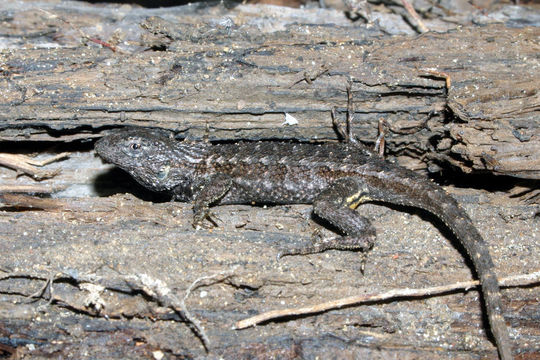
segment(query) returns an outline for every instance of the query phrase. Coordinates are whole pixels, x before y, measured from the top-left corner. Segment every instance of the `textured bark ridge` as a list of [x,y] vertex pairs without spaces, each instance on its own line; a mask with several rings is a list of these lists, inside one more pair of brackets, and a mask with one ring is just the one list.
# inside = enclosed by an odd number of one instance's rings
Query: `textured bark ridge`
[[[499,24],[411,36],[388,37],[376,29],[337,21],[326,24],[272,20],[268,17],[255,17],[245,6],[228,12],[222,7],[209,12],[193,6],[155,16],[140,9],[115,13],[113,8],[73,7],[60,6],[22,11],[6,19],[6,41],[16,48],[2,51],[2,101],[0,105],[0,140],[72,140],[94,136],[106,127],[130,125],[170,128],[198,138],[209,128],[211,139],[291,138],[305,140],[323,140],[335,138],[330,121],[330,109],[336,106],[343,111],[346,101],[345,86],[351,79],[357,113],[355,132],[362,140],[373,142],[377,135],[377,124],[382,118],[389,123],[387,142],[389,154],[402,155],[402,164],[412,168],[429,168],[432,172],[449,165],[467,172],[483,172],[538,179],[540,174],[539,106],[538,77],[539,28],[509,28]],[[284,126],[285,112],[297,119],[298,125]],[[330,19],[339,13],[328,10]]]

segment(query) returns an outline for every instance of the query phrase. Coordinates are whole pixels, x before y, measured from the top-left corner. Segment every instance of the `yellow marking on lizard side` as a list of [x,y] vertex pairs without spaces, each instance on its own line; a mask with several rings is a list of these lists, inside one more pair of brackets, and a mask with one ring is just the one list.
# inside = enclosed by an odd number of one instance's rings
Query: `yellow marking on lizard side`
[[360,205],[360,204],[371,200],[372,199],[368,196],[362,194],[365,194],[365,190],[360,190],[360,191],[346,198],[345,201],[351,209],[354,209]]

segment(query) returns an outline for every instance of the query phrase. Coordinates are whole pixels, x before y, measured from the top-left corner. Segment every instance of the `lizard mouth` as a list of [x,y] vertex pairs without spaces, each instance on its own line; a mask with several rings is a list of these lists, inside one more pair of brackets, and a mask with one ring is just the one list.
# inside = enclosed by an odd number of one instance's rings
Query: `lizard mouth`
[[94,149],[97,154],[98,155],[105,160],[109,161],[104,150],[106,146],[105,143],[105,137],[103,137],[96,142],[94,146]]

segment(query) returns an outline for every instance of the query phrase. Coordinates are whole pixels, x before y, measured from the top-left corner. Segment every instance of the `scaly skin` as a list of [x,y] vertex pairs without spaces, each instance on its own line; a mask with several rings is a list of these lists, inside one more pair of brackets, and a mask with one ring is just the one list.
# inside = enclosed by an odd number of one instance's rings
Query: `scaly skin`
[[463,245],[479,277],[490,325],[501,359],[506,360],[513,359],[506,324],[504,320],[499,286],[487,245],[464,210],[441,187],[413,172],[385,161],[361,146],[349,143],[333,144],[317,144],[282,142],[249,142],[229,144],[217,144],[180,142],[173,139],[172,133],[163,130],[131,129],[113,132],[97,142],[95,148],[101,157],[130,173],[137,181],[150,190],[171,192],[177,200],[193,202],[194,225],[200,225],[209,215],[208,208],[213,205],[262,203],[281,204],[305,203],[313,204],[315,214],[333,224],[343,235],[317,242],[311,247],[290,250],[287,254],[304,254],[331,249],[345,249],[366,250],[372,247],[376,237],[375,230],[368,219],[358,214],[354,209],[363,202],[372,201],[410,206],[426,210],[441,219]]

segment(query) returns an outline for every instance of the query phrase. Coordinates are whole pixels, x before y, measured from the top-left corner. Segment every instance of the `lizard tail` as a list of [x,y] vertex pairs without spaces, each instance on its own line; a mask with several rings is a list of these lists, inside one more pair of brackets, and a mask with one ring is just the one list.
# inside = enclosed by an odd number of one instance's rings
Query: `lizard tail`
[[500,287],[494,269],[494,265],[488,249],[488,246],[478,231],[469,217],[456,201],[448,195],[441,189],[440,193],[434,196],[444,196],[444,201],[434,202],[436,209],[429,209],[429,211],[435,213],[448,227],[456,236],[466,251],[473,264],[480,281],[482,289],[482,293],[491,331],[495,341],[499,354],[500,360],[513,360],[511,345],[509,338],[508,329],[503,314],[503,309],[501,299]]
[[509,337],[507,325],[505,321],[501,298],[500,287],[494,270],[494,266],[486,245],[478,233],[477,241],[468,247],[467,251],[473,262],[481,284],[484,302],[488,317],[491,331],[495,340],[499,354],[500,360],[509,360],[513,359],[511,345]]
[[[433,214],[445,223],[448,228],[452,231],[466,251],[473,264],[476,273],[481,283],[483,299],[488,318],[491,331],[501,360],[512,360],[512,350],[507,326],[503,316],[503,309],[501,300],[500,287],[494,270],[494,266],[487,244],[482,237],[467,214],[453,197],[448,194],[444,189],[433,183],[424,181],[414,172],[392,169],[392,176],[387,175],[376,184],[380,187],[387,186],[386,193],[394,192],[395,197],[381,196],[381,200],[398,204],[421,208]],[[373,193],[378,194],[376,189]],[[399,189],[397,193],[393,190]]]

